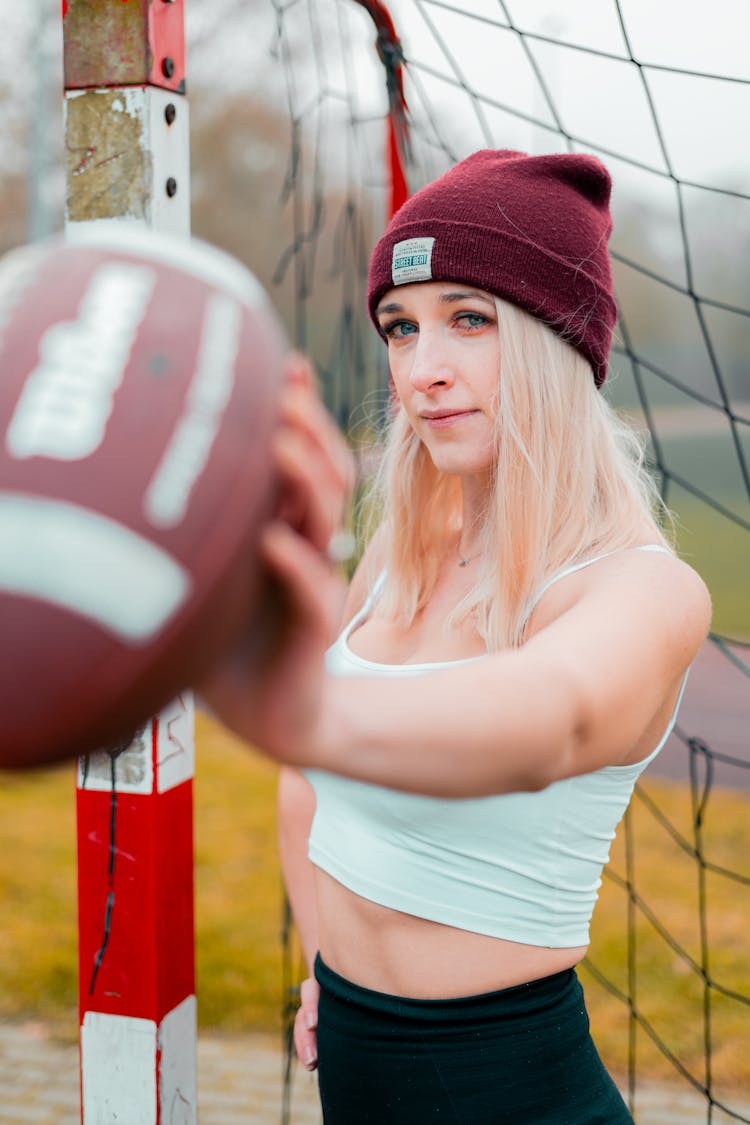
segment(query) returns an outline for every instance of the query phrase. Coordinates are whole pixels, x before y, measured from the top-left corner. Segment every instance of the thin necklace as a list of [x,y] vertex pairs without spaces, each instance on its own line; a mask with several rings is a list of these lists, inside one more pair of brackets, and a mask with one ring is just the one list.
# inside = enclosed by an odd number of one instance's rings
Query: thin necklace
[[481,553],[481,551],[474,555],[469,557],[465,557],[461,554],[460,547],[460,541],[457,545],[458,565],[460,567],[465,567],[478,558]]

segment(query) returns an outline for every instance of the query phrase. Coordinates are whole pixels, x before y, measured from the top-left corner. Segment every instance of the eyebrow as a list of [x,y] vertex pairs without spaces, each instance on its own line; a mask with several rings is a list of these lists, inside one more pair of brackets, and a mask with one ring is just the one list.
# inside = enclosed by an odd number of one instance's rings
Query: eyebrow
[[[443,304],[451,304],[467,299],[479,299],[494,307],[494,298],[481,291],[473,289],[466,290],[448,291],[440,293],[438,301]],[[385,314],[404,312],[404,306],[397,302],[393,301],[386,304],[379,305],[376,310],[376,317]]]

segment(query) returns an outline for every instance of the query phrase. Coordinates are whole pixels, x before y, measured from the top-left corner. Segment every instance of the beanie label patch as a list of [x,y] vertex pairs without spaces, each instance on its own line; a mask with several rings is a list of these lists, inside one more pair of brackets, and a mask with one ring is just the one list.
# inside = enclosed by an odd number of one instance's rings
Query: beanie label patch
[[399,242],[393,246],[392,267],[392,278],[394,286],[420,281],[428,281],[432,279],[432,254],[435,241],[434,237],[410,238]]

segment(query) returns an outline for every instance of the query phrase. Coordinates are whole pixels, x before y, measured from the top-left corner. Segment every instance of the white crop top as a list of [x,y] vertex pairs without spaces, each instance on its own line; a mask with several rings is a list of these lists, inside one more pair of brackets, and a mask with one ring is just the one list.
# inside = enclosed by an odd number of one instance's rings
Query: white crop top
[[[316,809],[309,841],[310,860],[356,894],[386,907],[465,930],[543,947],[573,947],[589,943],[589,924],[616,828],[626,808],[638,777],[663,747],[674,725],[685,682],[665,733],[651,755],[636,764],[609,767],[553,783],[542,791],[465,799],[445,799],[406,793],[316,770],[305,771],[316,793]],[[415,676],[468,661],[401,665],[381,664],[356,655],[349,647],[348,636],[368,614],[382,585],[383,575],[368,600],[328,651],[328,672],[342,676]],[[555,581],[605,556],[599,556],[560,572],[539,591],[529,607],[528,614],[547,588]],[[665,551],[659,544],[637,548]]]

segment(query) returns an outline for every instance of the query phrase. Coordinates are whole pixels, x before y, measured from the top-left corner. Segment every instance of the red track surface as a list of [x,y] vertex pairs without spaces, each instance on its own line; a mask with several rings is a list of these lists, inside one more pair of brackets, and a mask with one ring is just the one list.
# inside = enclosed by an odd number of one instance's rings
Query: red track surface
[[[680,731],[688,737],[700,738],[711,751],[737,759],[744,763],[745,768],[714,760],[714,784],[750,790],[750,681],[714,644],[706,643],[691,670],[677,725]],[[673,733],[661,754],[649,769],[649,775],[688,780],[690,754],[683,741]],[[736,654],[750,664],[750,651],[737,647]]]

